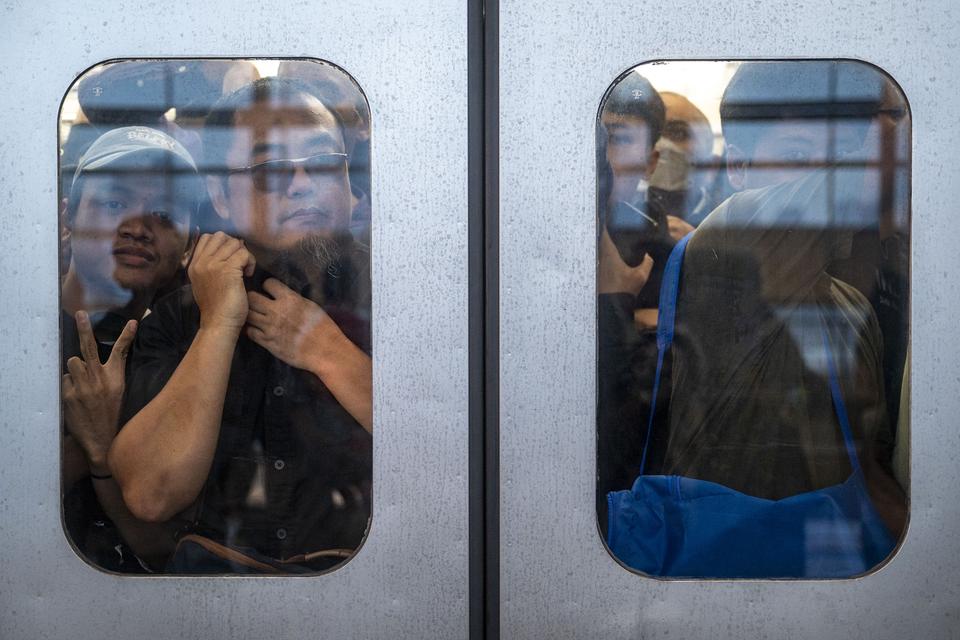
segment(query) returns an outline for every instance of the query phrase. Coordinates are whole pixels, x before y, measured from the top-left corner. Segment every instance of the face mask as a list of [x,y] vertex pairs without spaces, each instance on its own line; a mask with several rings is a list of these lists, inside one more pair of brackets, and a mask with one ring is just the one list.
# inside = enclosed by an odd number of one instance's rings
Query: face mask
[[687,191],[690,186],[690,165],[689,160],[684,150],[671,140],[661,137],[656,144],[656,148],[659,152],[659,158],[655,170],[649,180],[649,187],[670,191]]

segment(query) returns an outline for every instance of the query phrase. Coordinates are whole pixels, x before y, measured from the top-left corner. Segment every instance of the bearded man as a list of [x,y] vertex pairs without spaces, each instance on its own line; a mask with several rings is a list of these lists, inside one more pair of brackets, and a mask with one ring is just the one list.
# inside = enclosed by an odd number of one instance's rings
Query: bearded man
[[206,121],[204,139],[208,192],[224,230],[200,236],[188,272],[191,285],[162,301],[141,325],[124,410],[125,425],[113,444],[108,461],[132,513],[147,521],[165,521],[179,515],[190,522],[167,569],[177,572],[298,572],[324,569],[342,561],[360,545],[369,517],[372,417],[370,340],[369,257],[350,237],[351,194],[342,127],[336,116],[301,83],[266,77],[240,89],[216,104]]

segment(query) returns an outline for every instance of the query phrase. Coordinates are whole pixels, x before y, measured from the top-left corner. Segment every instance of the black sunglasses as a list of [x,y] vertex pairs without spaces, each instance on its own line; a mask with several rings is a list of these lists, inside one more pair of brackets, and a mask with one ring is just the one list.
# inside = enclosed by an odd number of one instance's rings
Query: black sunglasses
[[313,155],[301,158],[291,159],[270,160],[245,167],[231,168],[226,171],[229,175],[245,173],[250,175],[257,190],[266,193],[273,193],[285,191],[291,183],[299,165],[310,177],[336,174],[342,171],[346,167],[347,154],[340,152],[331,152]]

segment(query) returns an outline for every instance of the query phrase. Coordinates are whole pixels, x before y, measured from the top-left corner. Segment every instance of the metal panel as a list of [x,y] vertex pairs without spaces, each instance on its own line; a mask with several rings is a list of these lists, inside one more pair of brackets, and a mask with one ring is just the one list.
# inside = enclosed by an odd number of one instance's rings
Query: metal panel
[[[235,2],[226,11],[199,1],[161,3],[134,0],[95,7],[80,3],[7,3],[0,9],[4,123],[0,144],[0,337],[5,362],[0,377],[0,428],[4,441],[0,454],[0,638],[234,638],[238,637],[447,638],[466,637],[468,626],[467,341],[467,11],[461,2]],[[310,578],[136,578],[108,575],[85,564],[68,545],[60,524],[58,467],[59,433],[57,226],[57,119],[61,97],[79,72],[112,57],[203,56],[311,56],[333,61],[353,74],[368,96],[373,119],[374,451],[374,497],[372,530],[356,558],[331,574]]]
[[[843,638],[958,637],[956,616],[960,615],[960,505],[955,497],[960,489],[960,436],[954,420],[960,413],[960,339],[955,328],[960,288],[957,284],[960,186],[952,177],[960,160],[960,111],[955,98],[960,76],[960,14],[951,2],[904,3],[848,0],[784,3],[618,0],[597,4],[505,0],[500,3],[500,344],[501,632],[508,638]],[[903,547],[888,565],[864,578],[834,581],[663,581],[638,576],[621,567],[606,551],[597,532],[595,508],[595,209],[594,124],[602,94],[621,71],[644,61],[660,59],[737,59],[748,58],[823,57],[855,58],[877,64],[900,83],[913,109],[913,449],[911,522]]]

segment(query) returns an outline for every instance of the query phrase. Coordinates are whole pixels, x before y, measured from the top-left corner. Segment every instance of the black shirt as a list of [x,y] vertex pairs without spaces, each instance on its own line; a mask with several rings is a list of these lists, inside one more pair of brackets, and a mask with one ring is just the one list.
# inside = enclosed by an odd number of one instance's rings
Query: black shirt
[[[262,554],[279,559],[331,548],[354,549],[361,543],[369,518],[372,453],[372,438],[339,403],[316,376],[285,364],[242,335],[234,351],[217,448],[208,479],[199,497],[191,531],[235,547],[251,547]],[[124,423],[160,392],[191,345],[199,327],[200,313],[188,286],[159,301],[138,332],[123,411]],[[368,354],[370,350],[370,289],[367,251],[355,247],[353,253],[327,270],[321,292],[288,280],[287,284],[307,297],[318,301],[349,339]],[[256,290],[269,275],[259,270],[247,284]]]

